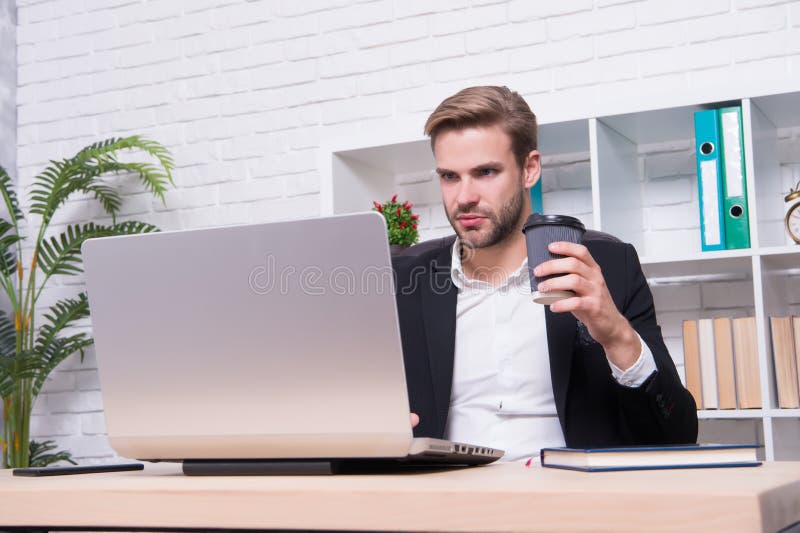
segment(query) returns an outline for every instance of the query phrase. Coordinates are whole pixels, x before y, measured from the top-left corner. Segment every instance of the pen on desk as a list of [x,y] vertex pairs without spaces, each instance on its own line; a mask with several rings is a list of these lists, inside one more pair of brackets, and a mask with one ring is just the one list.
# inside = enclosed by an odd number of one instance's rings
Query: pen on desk
[[525,467],[530,467],[541,462],[541,452],[537,452],[529,457],[524,463]]

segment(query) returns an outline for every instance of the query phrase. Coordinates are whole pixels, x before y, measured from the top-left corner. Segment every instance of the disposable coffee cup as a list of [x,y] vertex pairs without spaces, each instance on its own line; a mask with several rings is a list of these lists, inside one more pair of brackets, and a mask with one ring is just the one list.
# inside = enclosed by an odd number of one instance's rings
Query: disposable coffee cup
[[559,274],[540,277],[535,276],[533,272],[536,266],[546,261],[565,257],[566,256],[551,253],[548,248],[549,243],[563,241],[580,243],[585,232],[585,228],[581,221],[574,217],[558,215],[544,215],[535,213],[528,218],[522,230],[525,235],[528,260],[528,267],[532,291],[533,301],[540,304],[549,305],[557,301],[575,296],[573,291],[565,290],[549,291],[541,294],[537,289],[539,283],[564,274]]

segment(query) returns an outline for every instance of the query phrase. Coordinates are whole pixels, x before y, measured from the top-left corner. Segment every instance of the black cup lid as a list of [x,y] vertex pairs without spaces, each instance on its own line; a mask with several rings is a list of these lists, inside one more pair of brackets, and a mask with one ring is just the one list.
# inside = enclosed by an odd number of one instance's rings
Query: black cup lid
[[534,226],[549,225],[571,226],[583,232],[586,230],[582,222],[578,219],[574,217],[563,215],[546,215],[535,213],[528,217],[528,218],[522,229],[523,233]]

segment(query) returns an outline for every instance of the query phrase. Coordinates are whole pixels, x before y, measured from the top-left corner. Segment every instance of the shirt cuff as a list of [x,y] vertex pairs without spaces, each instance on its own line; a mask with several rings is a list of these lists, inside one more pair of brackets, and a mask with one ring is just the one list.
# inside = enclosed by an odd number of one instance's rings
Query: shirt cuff
[[649,347],[637,333],[639,339],[641,344],[641,352],[637,360],[631,367],[624,371],[618,367],[609,359],[608,361],[611,368],[614,379],[620,384],[627,387],[635,388],[641,386],[657,369],[653,355]]

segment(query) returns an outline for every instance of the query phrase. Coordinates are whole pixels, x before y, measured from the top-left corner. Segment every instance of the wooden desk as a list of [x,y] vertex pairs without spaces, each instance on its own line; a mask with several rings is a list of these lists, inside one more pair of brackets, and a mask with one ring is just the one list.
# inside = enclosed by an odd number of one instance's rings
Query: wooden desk
[[12,477],[10,470],[0,472],[0,526],[199,528],[498,531],[775,531],[800,521],[800,462],[774,462],[755,468],[674,470],[604,473],[585,473],[506,464],[457,471],[399,475],[302,477],[184,477],[176,464],[147,465],[145,471],[36,478]]

